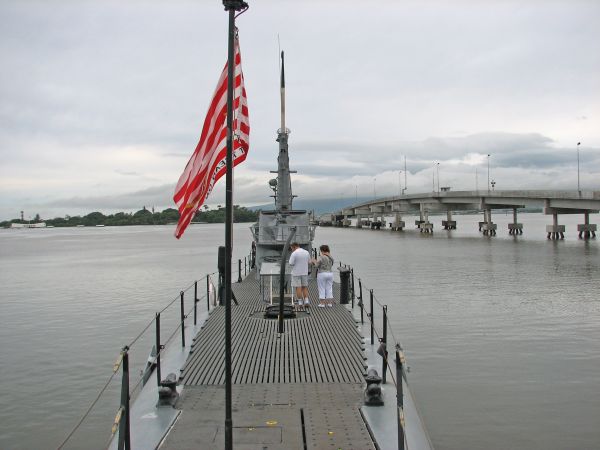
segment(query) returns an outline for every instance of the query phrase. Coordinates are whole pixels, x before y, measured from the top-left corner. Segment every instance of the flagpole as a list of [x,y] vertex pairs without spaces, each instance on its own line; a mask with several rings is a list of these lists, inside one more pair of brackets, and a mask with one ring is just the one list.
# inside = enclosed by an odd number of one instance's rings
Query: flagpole
[[223,4],[229,15],[228,42],[227,107],[227,139],[226,166],[226,203],[225,226],[225,246],[226,250],[225,267],[225,383],[226,387],[225,402],[225,450],[233,450],[232,396],[232,384],[231,380],[232,368],[231,315],[231,301],[232,297],[231,276],[233,212],[233,133],[232,129],[233,124],[234,64],[235,12],[249,7],[243,0],[223,0]]

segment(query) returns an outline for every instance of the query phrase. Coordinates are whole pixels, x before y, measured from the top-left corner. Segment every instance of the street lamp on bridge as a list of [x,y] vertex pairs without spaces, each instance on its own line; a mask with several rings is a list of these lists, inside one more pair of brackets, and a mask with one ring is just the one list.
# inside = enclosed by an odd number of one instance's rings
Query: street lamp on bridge
[[399,170],[399,194],[401,197],[402,193],[402,189],[401,178],[402,170]]
[[490,192],[490,154],[487,154],[487,191]]
[[580,161],[579,152],[580,142],[578,142],[577,145],[577,178],[578,192],[581,193],[580,184]]

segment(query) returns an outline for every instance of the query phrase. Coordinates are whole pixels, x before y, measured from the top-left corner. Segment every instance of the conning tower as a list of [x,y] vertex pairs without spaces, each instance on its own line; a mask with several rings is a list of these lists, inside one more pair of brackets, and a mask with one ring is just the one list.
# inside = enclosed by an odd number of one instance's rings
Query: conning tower
[[280,85],[281,107],[281,125],[277,132],[277,140],[279,144],[278,165],[277,171],[270,171],[277,174],[277,178],[271,179],[268,184],[274,192],[275,210],[260,211],[258,222],[252,226],[252,230],[256,249],[256,264],[258,274],[263,261],[280,262],[283,248],[293,228],[295,232],[293,240],[309,251],[312,251],[312,242],[314,235],[314,227],[310,225],[310,217],[306,210],[293,210],[293,194],[290,174],[296,172],[289,169],[289,153],[288,140],[290,131],[285,125],[285,87],[284,54],[281,51],[281,70]]

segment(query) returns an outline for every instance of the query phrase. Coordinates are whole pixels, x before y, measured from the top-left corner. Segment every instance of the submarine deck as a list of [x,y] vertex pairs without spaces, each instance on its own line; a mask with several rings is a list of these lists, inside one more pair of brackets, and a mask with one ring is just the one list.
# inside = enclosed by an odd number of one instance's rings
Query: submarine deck
[[[321,449],[325,448],[367,449],[375,447],[360,411],[365,371],[364,343],[351,312],[342,305],[337,304],[332,308],[318,308],[316,280],[310,277],[309,292],[312,305],[308,314],[303,310],[297,312],[297,317],[285,320],[285,331],[281,336],[277,331],[277,320],[263,318],[265,303],[261,302],[259,282],[252,271],[242,282],[232,285],[238,305],[232,304],[232,329],[233,433],[234,447],[244,449]],[[194,340],[191,353],[182,371],[180,379],[185,388],[176,406],[183,411],[160,448],[170,450],[192,448],[203,449],[222,448],[224,444],[225,389],[224,362],[224,307],[217,307],[212,313]],[[334,288],[334,295],[339,302],[338,284]]]

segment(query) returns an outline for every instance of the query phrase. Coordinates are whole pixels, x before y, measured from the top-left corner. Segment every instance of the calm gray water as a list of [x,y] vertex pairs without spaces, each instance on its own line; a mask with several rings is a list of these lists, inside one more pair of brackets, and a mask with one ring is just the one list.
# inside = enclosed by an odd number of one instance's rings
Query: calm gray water
[[[436,449],[600,449],[600,356],[599,241],[579,241],[574,230],[579,217],[560,217],[568,232],[565,241],[555,242],[545,240],[544,226],[550,219],[540,214],[519,216],[525,224],[525,235],[514,238],[505,232],[509,216],[495,215],[500,231],[494,239],[481,236],[476,229],[477,216],[457,216],[459,230],[426,236],[410,228],[402,233],[348,229],[318,228],[316,243],[329,243],[336,258],[350,264],[366,286],[374,289],[377,300],[388,304],[394,334],[402,341],[411,371],[408,376]],[[219,225],[193,225],[180,242],[172,238],[173,227],[133,227],[26,230],[0,230],[0,338],[3,345],[0,367],[0,449],[55,449],[94,398],[108,377],[121,347],[129,343],[164,305],[195,279],[215,270],[217,247],[223,240],[223,227]],[[103,448],[110,436],[110,429],[118,404],[118,380],[114,382],[67,448]],[[133,374],[141,369],[154,336],[149,331],[132,349]],[[235,225],[236,258],[248,253],[250,245],[249,225]],[[170,308],[164,315],[165,328],[175,323],[179,308]],[[442,217],[433,218],[437,231]]]

